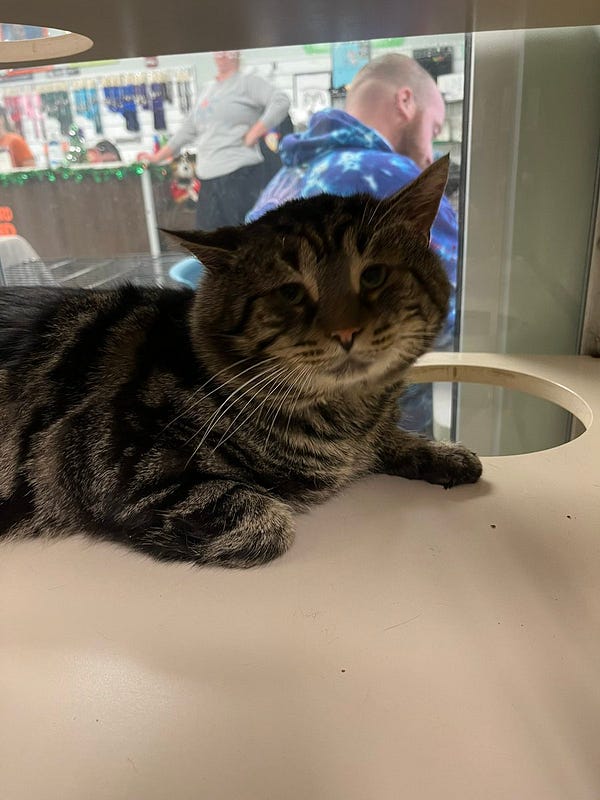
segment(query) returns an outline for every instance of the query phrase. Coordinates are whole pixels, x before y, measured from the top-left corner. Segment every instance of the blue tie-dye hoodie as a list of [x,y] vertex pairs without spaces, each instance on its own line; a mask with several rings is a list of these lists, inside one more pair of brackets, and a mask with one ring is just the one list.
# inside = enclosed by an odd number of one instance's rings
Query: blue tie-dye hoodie
[[[342,110],[330,109],[313,114],[306,132],[286,136],[281,142],[280,155],[284,165],[266,187],[246,219],[252,221],[289,200],[296,198],[305,198],[324,193],[346,196],[357,193],[368,193],[380,199],[391,195],[420,175],[420,168],[410,159],[395,152],[387,141],[378,133]],[[431,245],[441,259],[453,288],[449,314],[445,326],[436,343],[435,349],[449,350],[453,348],[458,241],[458,227],[455,213],[449,201],[444,196],[431,233]],[[405,404],[407,426],[417,430],[424,430],[430,427],[431,408],[430,401],[424,405],[425,396],[415,388],[415,396]]]

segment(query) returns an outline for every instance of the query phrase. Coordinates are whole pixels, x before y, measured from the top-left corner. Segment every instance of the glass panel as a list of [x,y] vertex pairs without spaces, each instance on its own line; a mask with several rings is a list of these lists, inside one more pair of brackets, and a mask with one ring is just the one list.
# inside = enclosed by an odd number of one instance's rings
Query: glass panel
[[[462,288],[462,324],[461,349],[468,351],[577,354],[587,282],[600,135],[600,39],[597,28],[572,28],[474,34],[471,133],[464,277]],[[468,386],[459,389],[458,438],[467,440],[485,437],[485,431],[494,430],[495,447],[501,452],[512,446],[514,409],[522,402],[521,417],[526,413],[525,400],[508,403],[503,392],[492,395],[476,416],[471,411],[478,401]],[[549,443],[564,436],[564,420],[547,409],[531,416],[533,426],[546,431]]]
[[[261,188],[281,165],[277,150],[283,133],[306,131],[316,111],[344,108],[347,82],[363,64],[388,53],[400,53],[418,60],[434,77],[445,101],[445,119],[432,146],[436,153],[450,152],[453,164],[446,198],[457,214],[464,206],[464,275],[454,253],[448,270],[459,269],[460,349],[523,353],[576,353],[586,285],[600,124],[600,41],[597,27],[475,34],[470,65],[468,41],[462,34],[256,49],[242,52],[241,71],[259,76],[285,93],[290,103],[288,125],[273,125],[259,145],[266,163]],[[177,285],[195,284],[199,264],[170,249],[162,251],[156,226],[177,229],[211,226],[196,210],[196,198],[207,188],[212,176],[198,173],[197,141],[187,140],[177,161],[143,167],[137,157],[160,151],[201,100],[215,75],[216,58],[228,58],[227,54],[195,53],[0,72],[0,101],[6,109],[8,124],[30,147],[19,156],[0,143],[0,240],[5,257],[0,255],[7,281],[67,285],[112,285],[121,279]],[[542,434],[534,439],[541,448],[566,439],[566,422],[551,409],[518,410],[519,401],[500,391],[482,397],[474,388],[456,387],[457,405],[452,409],[452,391],[439,387],[434,393],[434,429],[443,437],[453,434],[466,441],[480,441],[484,451],[504,452],[529,446],[515,444],[511,419],[532,413]],[[464,98],[470,107],[466,129],[470,142],[463,142]],[[413,418],[410,426],[426,430],[426,421]],[[13,237],[10,261],[6,239]],[[15,234],[26,240],[16,246]]]
[[[117,174],[108,166],[118,161],[135,166],[140,153],[157,151],[177,131],[203,91],[216,75],[213,54],[195,53],[146,59],[124,59],[119,61],[0,71],[0,100],[8,114],[7,124],[28,144],[35,167],[45,171],[33,176],[22,156],[4,153],[0,182],[16,196],[16,187],[35,199],[48,190],[47,184],[61,185],[75,195],[80,185],[110,183],[111,176],[125,186],[131,173]],[[464,50],[463,35],[378,40],[362,42],[268,48],[245,51],[241,57],[241,72],[260,76],[287,95],[290,101],[291,130],[303,131],[315,111],[330,107],[343,108],[346,91],[341,81],[347,81],[367,61],[393,52],[415,57],[433,74],[446,101],[446,121],[436,133],[435,152],[451,152],[453,165],[451,201],[457,208],[461,157]],[[39,216],[35,208],[21,209],[19,203],[11,222],[43,257],[102,256],[118,254],[124,243],[108,239],[99,244],[93,236],[77,242],[73,226],[67,224],[64,238],[58,243],[38,229]],[[194,222],[194,192],[187,182],[189,175],[167,169],[152,171],[158,225],[175,227]],[[112,193],[110,205],[104,204],[97,225],[126,213],[131,198]],[[55,205],[55,216],[67,222],[75,221],[63,190]],[[278,129],[261,144],[263,155],[270,156],[282,131]],[[194,166],[195,143],[192,139],[183,149]],[[102,173],[83,170],[93,163],[107,165]],[[60,168],[76,167],[82,170],[77,176]],[[275,157],[269,165],[268,177],[279,163]],[[181,184],[179,192],[171,184],[172,179]]]
[[[431,159],[448,152],[452,159],[451,176],[440,216],[432,232],[432,246],[440,252],[451,282],[456,285],[459,233],[457,216],[461,187],[465,38],[461,34],[257,49],[248,51],[190,54],[33,70],[12,71],[0,76],[0,100],[6,108],[5,121],[31,148],[28,159],[3,146],[0,118],[0,175],[3,205],[0,233],[22,236],[34,250],[1,257],[7,283],[109,286],[120,280],[194,285],[200,273],[198,262],[158,242],[157,226],[169,229],[211,228],[242,222],[247,211],[256,216],[274,203],[323,191],[346,194],[368,191],[379,197],[389,196],[411,181]],[[289,116],[271,119],[265,137],[248,146],[245,137],[266,109],[254,113],[255,99],[232,102],[231,121],[210,138],[197,133],[214,127],[215,92],[221,78],[239,73],[255,76],[283,93],[284,103],[289,102]],[[392,90],[388,74],[377,85],[385,88],[385,112],[364,99],[351,108],[355,117],[343,116],[348,86],[362,67],[392,54],[406,58],[421,78],[407,77]],[[309,137],[308,157],[300,146],[285,180],[259,199],[259,194],[283,165],[277,147],[284,134],[295,132]],[[412,391],[409,424],[416,430],[431,432],[432,395],[419,388]],[[326,111],[336,130],[327,132],[326,149],[310,128],[315,112]],[[310,171],[322,156],[334,159],[342,153],[350,158],[333,165],[327,175]],[[453,348],[455,315],[453,311],[437,347]],[[395,93],[405,86],[411,88],[410,107],[400,116]],[[365,132],[379,134],[366,143]],[[147,171],[138,159],[151,164]]]

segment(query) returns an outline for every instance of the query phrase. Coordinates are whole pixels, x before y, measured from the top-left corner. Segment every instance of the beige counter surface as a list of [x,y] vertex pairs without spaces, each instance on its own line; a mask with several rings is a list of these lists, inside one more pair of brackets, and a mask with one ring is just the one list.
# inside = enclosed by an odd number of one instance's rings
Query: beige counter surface
[[585,357],[517,357],[439,354],[423,360],[422,378],[482,379],[476,364],[494,367],[489,379],[559,397],[589,428],[580,438],[558,448],[533,454],[484,459],[484,478],[479,484],[451,490],[384,476],[362,481],[332,501],[299,519],[296,544],[285,557],[260,570],[237,572],[166,565],[79,538],[55,542],[10,543],[0,547],[0,800],[519,800],[599,800],[600,791],[600,361]]

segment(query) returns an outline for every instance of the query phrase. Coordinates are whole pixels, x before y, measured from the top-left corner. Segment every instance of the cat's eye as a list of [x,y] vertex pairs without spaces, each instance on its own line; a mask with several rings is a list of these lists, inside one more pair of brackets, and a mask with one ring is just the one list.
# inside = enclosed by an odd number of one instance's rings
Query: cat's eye
[[381,265],[373,265],[367,268],[361,273],[360,282],[361,288],[368,290],[373,290],[381,287],[385,281],[387,274],[387,270],[385,266]]
[[306,296],[306,291],[303,285],[298,283],[290,283],[284,285],[277,290],[279,294],[289,305],[298,305],[302,303]]

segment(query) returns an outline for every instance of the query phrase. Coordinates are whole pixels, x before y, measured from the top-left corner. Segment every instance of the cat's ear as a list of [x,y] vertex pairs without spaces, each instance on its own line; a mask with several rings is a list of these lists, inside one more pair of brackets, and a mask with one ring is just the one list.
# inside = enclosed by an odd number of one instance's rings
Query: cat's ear
[[388,220],[397,211],[397,218],[408,224],[429,243],[430,239],[430,231],[438,211],[448,179],[450,161],[449,154],[437,160],[421,173],[416,179],[401,190],[387,199],[384,211]]
[[235,262],[235,255],[242,243],[242,236],[238,227],[225,227],[210,232],[198,231],[187,231],[159,229],[162,237],[168,245],[176,245],[183,247],[199,259],[206,268],[217,270],[232,266]]

